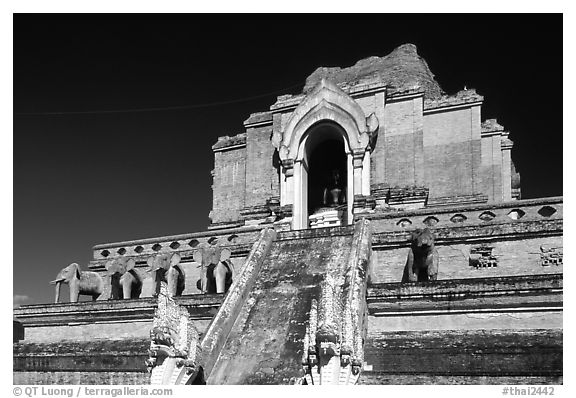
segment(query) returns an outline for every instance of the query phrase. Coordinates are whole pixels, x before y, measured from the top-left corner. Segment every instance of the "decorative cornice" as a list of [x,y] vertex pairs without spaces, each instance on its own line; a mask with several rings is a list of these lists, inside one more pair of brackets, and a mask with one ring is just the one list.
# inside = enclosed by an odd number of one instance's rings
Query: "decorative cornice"
[[[25,328],[34,327],[59,326],[74,324],[85,324],[136,321],[148,321],[153,319],[156,302],[155,298],[146,298],[119,300],[101,300],[89,302],[85,302],[58,304],[38,304],[21,306],[13,310],[14,314]],[[223,300],[223,294],[207,294],[203,295],[193,295],[177,297],[175,301],[180,305],[186,307],[193,319],[211,319]]]
[[508,202],[494,203],[469,204],[437,207],[428,207],[420,209],[401,211],[376,213],[370,216],[370,219],[376,220],[379,219],[388,219],[415,216],[421,216],[435,214],[442,214],[468,211],[478,211],[487,210],[508,209],[526,207],[552,205],[563,205],[563,196],[557,196],[555,197],[517,200]]
[[368,307],[370,314],[381,316],[416,315],[448,313],[491,312],[504,311],[508,312],[562,310],[563,274],[548,274],[546,275],[514,276],[487,278],[477,278],[438,280],[433,284],[411,283],[387,283],[373,284],[369,286],[367,296]]

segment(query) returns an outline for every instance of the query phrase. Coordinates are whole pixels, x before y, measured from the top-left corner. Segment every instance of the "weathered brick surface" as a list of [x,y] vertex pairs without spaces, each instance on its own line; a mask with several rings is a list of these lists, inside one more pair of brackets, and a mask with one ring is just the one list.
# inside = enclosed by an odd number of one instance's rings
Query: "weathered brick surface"
[[448,330],[484,330],[513,329],[517,330],[554,329],[561,330],[563,326],[562,315],[563,283],[561,274],[516,277],[482,278],[437,281],[433,283],[402,283],[370,284],[367,295],[368,309],[371,316],[369,320],[369,330],[378,332]]
[[56,326],[36,327],[26,328],[26,334],[24,342],[45,343],[49,343],[63,341],[68,341],[89,342],[95,340],[134,338],[149,338],[149,334],[152,327],[152,322],[151,321],[143,321],[116,323],[89,323],[73,325]]
[[279,182],[278,172],[273,163],[274,148],[270,140],[272,132],[271,125],[265,127],[248,129],[247,136],[247,155],[246,196],[245,206],[251,206],[264,205],[267,199],[273,196],[279,190],[273,187],[278,186]]
[[[152,327],[152,320],[147,321],[107,323],[89,323],[72,325],[36,327],[26,328],[25,334],[25,338],[22,342],[46,343],[62,341],[82,341],[87,342],[97,340],[135,338],[149,338],[149,334]],[[195,324],[200,333],[204,332],[212,319],[196,319]]]
[[227,293],[226,298],[218,312],[212,320],[202,341],[201,347],[204,359],[203,363],[205,374],[210,374],[224,345],[228,338],[232,328],[252,288],[258,277],[261,268],[269,253],[272,243],[278,234],[272,229],[264,229],[261,233],[260,238],[253,247],[243,268],[237,273],[235,282]]
[[562,313],[561,309],[542,311],[535,310],[531,311],[525,307],[518,310],[509,310],[495,309],[491,312],[487,310],[479,312],[473,310],[460,313],[449,310],[436,311],[432,314],[427,314],[423,312],[410,314],[403,313],[394,315],[390,314],[374,316],[369,317],[368,330],[376,332],[419,331],[474,330],[489,330],[508,329],[523,330],[546,329],[561,330],[563,326]]
[[213,209],[211,215],[212,223],[227,222],[234,221],[239,219],[239,212],[245,204],[246,178],[246,173],[247,151],[245,147],[235,149],[215,152],[215,161],[213,191]]
[[398,89],[411,88],[418,84],[423,88],[427,96],[431,98],[438,98],[444,93],[436,81],[425,60],[418,55],[416,46],[412,44],[403,44],[384,57],[371,57],[358,61],[355,65],[346,68],[332,67],[320,67],[308,77],[303,91],[307,92],[313,89],[320,79],[326,78],[338,83],[347,83],[356,82],[365,77],[376,75],[384,82],[392,88]]
[[426,98],[424,104],[424,109],[428,111],[431,110],[442,110],[448,108],[448,107],[459,106],[470,104],[478,104],[478,102],[482,102],[484,98],[477,93],[475,89],[463,89],[454,94],[448,95],[444,95],[440,97],[434,98]]
[[474,113],[472,107],[448,112],[437,112],[424,115],[424,137],[423,141],[424,149],[425,181],[430,190],[430,198],[458,195],[474,194],[480,192],[480,139],[479,132],[475,133],[472,127]]
[[488,195],[489,200],[494,201],[498,201],[502,199],[502,152],[500,148],[500,136],[490,136],[481,138],[481,163],[480,167],[481,183],[481,188],[484,193]]
[[383,372],[364,371],[360,376],[358,383],[360,385],[507,385],[511,386],[518,385],[563,385],[563,376],[558,376],[491,376],[477,375],[473,376],[455,375],[438,375],[416,374],[391,374]]
[[383,182],[391,186],[401,186],[414,185],[415,183],[414,140],[413,134],[403,134],[389,137],[385,136],[381,143],[386,146],[385,168],[386,174],[385,178]]
[[503,382],[497,377],[527,378],[538,378],[542,382],[555,382],[562,374],[562,330],[511,330],[503,329],[499,330],[453,331],[389,332],[369,331],[366,343],[366,351],[365,362],[373,369],[362,376],[364,381],[372,375],[378,377],[388,376],[389,380],[397,375],[401,375],[401,380],[410,384],[427,383],[441,376],[445,377],[444,382],[458,382],[460,376],[466,377],[459,382],[489,379],[494,382]]
[[94,339],[90,341],[67,341],[44,343],[15,344],[13,364],[15,384],[149,384],[149,378],[144,361],[148,357],[147,350],[150,343],[148,338],[109,339],[103,340]]
[[281,240],[273,243],[270,252],[263,265],[257,280],[239,316],[208,380],[208,384],[287,384],[296,378],[302,377],[301,362],[305,330],[312,298],[318,294],[318,286],[328,272],[337,274],[348,258],[353,235]]
[[380,116],[382,120],[378,138],[371,156],[371,184],[384,184],[389,186],[425,185],[425,164],[423,140],[424,136],[422,108],[422,97],[417,98],[387,103]]
[[133,372],[146,370],[144,361],[148,355],[147,350],[150,344],[149,336],[145,338],[111,339],[101,340],[95,339],[91,341],[65,341],[50,343],[40,343],[14,344],[14,371],[128,371]]
[[480,139],[480,134],[473,136],[472,125],[472,107],[460,109],[438,112],[428,113],[424,115],[424,128],[425,132],[424,143],[425,147],[433,145],[442,145],[460,142],[466,142],[472,139]]
[[150,377],[149,373],[145,371],[139,372],[123,372],[119,371],[109,372],[91,372],[69,371],[46,372],[42,371],[29,371],[25,372],[13,372],[13,383],[16,385],[20,384],[23,385],[65,385],[69,384],[80,385],[146,385],[150,383]]
[[[452,203],[455,196],[462,202],[467,198],[471,203],[477,201],[476,196],[482,195],[482,200],[501,202],[512,198],[509,187],[511,178],[509,154],[512,143],[506,137],[508,133],[493,120],[482,123],[480,109],[483,98],[473,89],[462,90],[452,95],[444,94],[428,68],[426,62],[418,56],[415,46],[408,44],[399,47],[386,57],[369,57],[348,68],[319,68],[308,78],[302,94],[280,96],[269,112],[255,113],[246,122],[247,132],[242,134],[246,142],[246,151],[228,151],[244,157],[245,183],[231,188],[226,185],[225,174],[233,175],[234,171],[227,170],[227,162],[234,162],[226,152],[216,154],[213,221],[213,226],[244,222],[246,218],[263,222],[267,216],[266,211],[255,211],[266,204],[266,199],[279,196],[278,159],[274,159],[274,148],[270,141],[272,130],[277,134],[281,134],[293,112],[322,78],[327,79],[335,83],[355,101],[359,104],[366,116],[374,113],[379,120],[378,137],[372,143],[370,184],[402,187],[415,185],[430,188],[430,204],[438,202]],[[281,198],[281,204],[292,203],[293,197]],[[222,140],[216,146],[235,141],[229,137]],[[248,216],[243,217],[238,214],[243,205]],[[506,141],[507,148],[500,146]]]

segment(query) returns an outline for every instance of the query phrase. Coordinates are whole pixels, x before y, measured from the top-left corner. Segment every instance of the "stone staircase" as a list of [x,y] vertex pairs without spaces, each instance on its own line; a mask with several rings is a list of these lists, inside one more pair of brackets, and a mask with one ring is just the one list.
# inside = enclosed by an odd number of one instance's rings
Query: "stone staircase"
[[[347,381],[355,379],[347,376],[352,369],[351,352],[347,352],[348,362],[340,357],[340,347],[344,358],[346,335],[353,344],[353,336],[363,325],[362,316],[365,312],[363,294],[366,288],[366,269],[369,258],[370,232],[366,221],[361,221],[354,226],[316,230],[281,232],[269,246],[267,254],[263,256],[259,271],[252,274],[253,284],[245,283],[244,289],[250,291],[241,302],[236,300],[237,311],[232,311],[233,305],[224,302],[221,309],[232,323],[228,333],[222,333],[223,328],[218,326],[218,314],[209,329],[203,343],[205,353],[210,346],[212,360],[205,369],[208,384],[298,384],[320,379],[311,375],[305,376],[306,371],[320,373],[321,369],[309,360],[318,354],[321,363],[336,365],[330,366],[332,377],[323,377],[322,384],[338,384],[340,380]],[[322,321],[331,318],[341,320],[338,332],[327,341],[335,349],[322,358],[322,352],[316,352],[316,344],[320,350],[322,336],[310,341],[311,305],[319,300],[318,331],[323,326]],[[326,297],[326,292],[321,292],[327,278],[337,285],[341,294],[329,298],[340,306],[322,305],[322,297]],[[221,344],[208,344],[215,339],[210,334],[220,334]],[[241,295],[230,292],[226,300],[233,300]],[[337,314],[329,313],[336,308],[342,308],[344,312]],[[358,273],[354,271],[357,264],[365,271]],[[237,283],[235,288],[240,289],[243,284]],[[250,257],[245,268],[250,266]],[[350,315],[345,320],[343,313]],[[365,250],[358,250],[361,245]],[[359,294],[363,299],[357,300]]]

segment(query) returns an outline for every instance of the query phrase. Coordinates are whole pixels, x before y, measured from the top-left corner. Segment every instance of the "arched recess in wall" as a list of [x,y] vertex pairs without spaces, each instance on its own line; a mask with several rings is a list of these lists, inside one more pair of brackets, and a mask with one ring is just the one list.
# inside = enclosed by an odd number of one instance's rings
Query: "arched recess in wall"
[[[306,143],[309,138],[314,136],[313,132],[331,125],[333,131],[338,132],[345,145],[346,161],[346,184],[348,208],[347,217],[349,224],[353,221],[353,205],[354,195],[369,195],[370,156],[364,156],[369,149],[370,135],[377,127],[378,122],[374,115],[366,119],[361,107],[348,95],[332,82],[322,80],[317,86],[298,106],[287,121],[282,131],[274,132],[272,142],[278,150],[284,177],[281,181],[281,204],[293,205],[292,229],[308,228],[308,191],[307,164],[309,152],[306,148]],[[328,133],[321,133],[319,140]]]
[[300,203],[296,213],[301,215],[301,228],[307,228],[309,217],[315,211],[325,206],[324,199],[324,191],[333,183],[334,173],[338,174],[339,186],[342,190],[343,200],[346,204],[346,216],[343,222],[348,223],[352,212],[353,196],[352,179],[352,156],[347,135],[344,129],[339,125],[331,121],[321,121],[310,127],[300,142],[298,155],[294,166],[299,169],[295,174],[295,184],[301,187],[297,192],[299,197],[294,200]]

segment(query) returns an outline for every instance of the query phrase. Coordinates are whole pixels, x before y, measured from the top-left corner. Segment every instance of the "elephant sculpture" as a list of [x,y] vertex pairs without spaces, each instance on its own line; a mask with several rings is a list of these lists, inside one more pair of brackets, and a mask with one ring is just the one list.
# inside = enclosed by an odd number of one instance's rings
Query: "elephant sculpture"
[[148,258],[147,263],[149,267],[148,272],[155,272],[155,296],[157,296],[160,291],[160,283],[163,281],[167,283],[167,290],[170,297],[180,296],[184,290],[185,286],[185,276],[183,270],[178,266],[182,257],[177,253],[166,253],[164,254],[159,254]]
[[134,299],[139,298],[142,288],[142,281],[134,269],[135,267],[135,260],[132,258],[121,258],[110,260],[104,265],[111,279],[111,292],[110,299]]
[[421,230],[417,230],[412,233],[411,240],[411,245],[404,271],[402,282],[432,281],[437,279],[438,270],[439,256],[435,246],[435,238],[433,233],[427,228]]
[[60,271],[55,280],[49,283],[57,285],[56,286],[55,304],[59,302],[61,284],[66,282],[69,286],[70,294],[70,302],[78,302],[79,295],[87,295],[92,296],[93,300],[96,300],[103,292],[104,283],[101,277],[98,273],[90,271],[81,271],[79,266],[77,263],[73,263]]
[[203,243],[198,248],[193,254],[194,261],[201,265],[201,276],[197,286],[202,293],[225,293],[232,283],[233,267],[230,259],[231,253],[230,249],[222,248],[215,244]]

